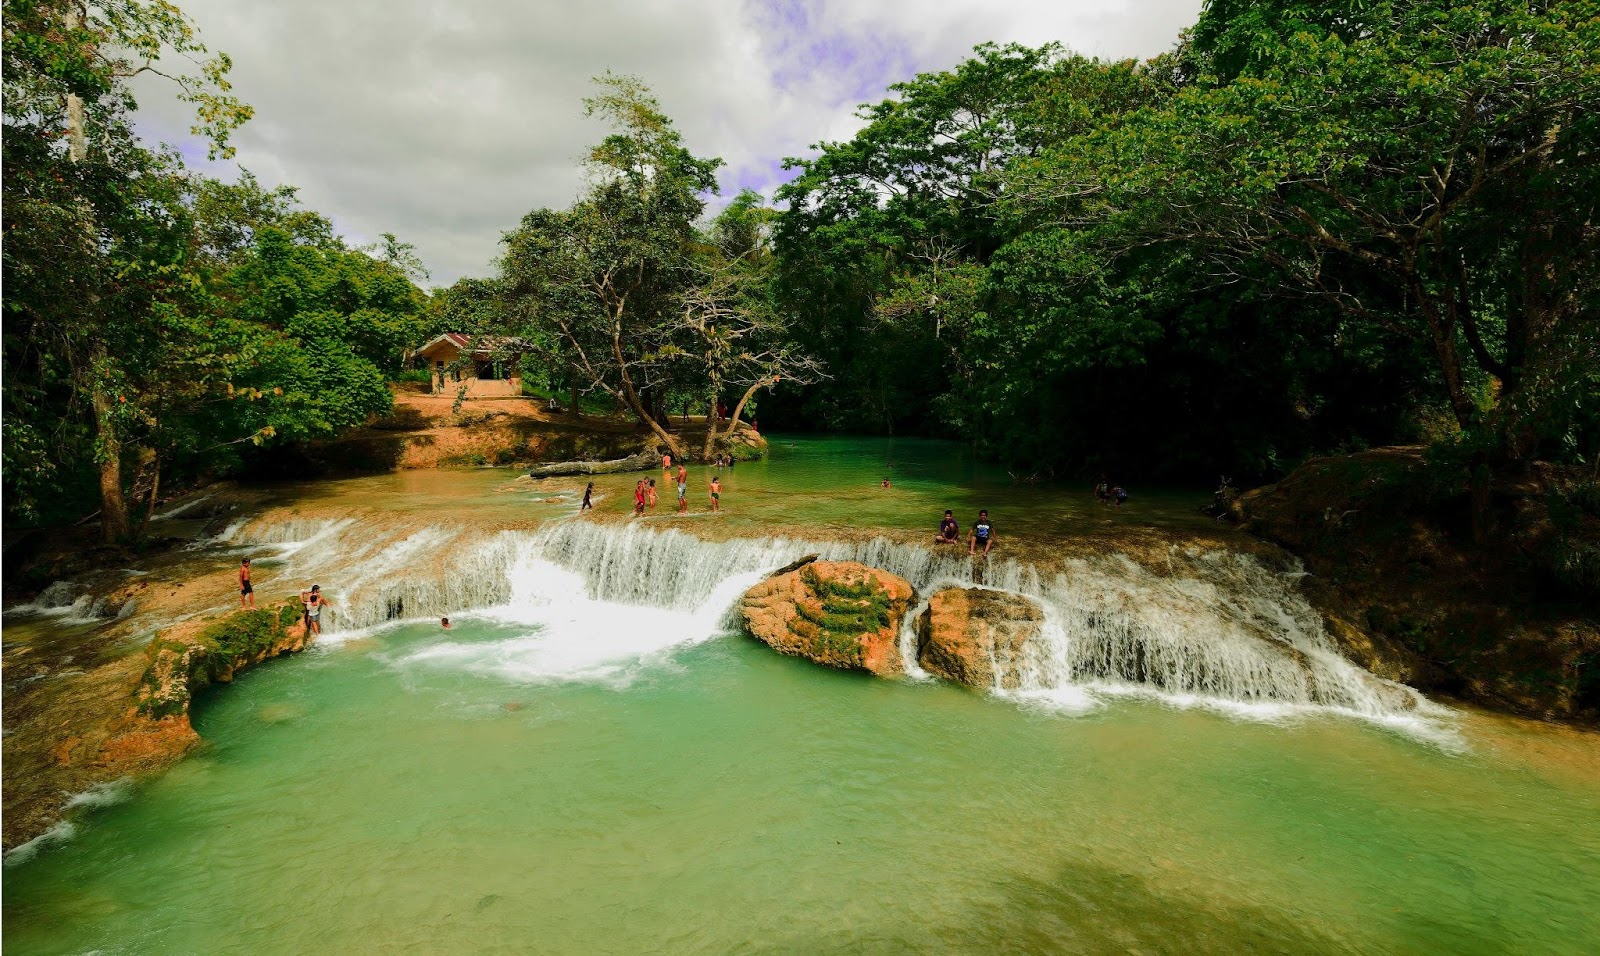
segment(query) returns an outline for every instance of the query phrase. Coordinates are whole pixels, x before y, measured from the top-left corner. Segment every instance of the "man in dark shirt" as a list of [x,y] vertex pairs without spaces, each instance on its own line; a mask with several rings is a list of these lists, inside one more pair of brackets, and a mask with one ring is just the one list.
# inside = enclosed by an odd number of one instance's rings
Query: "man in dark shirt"
[[981,545],[983,555],[987,557],[995,539],[995,535],[986,510],[980,510],[978,519],[969,538],[969,553],[975,555]]

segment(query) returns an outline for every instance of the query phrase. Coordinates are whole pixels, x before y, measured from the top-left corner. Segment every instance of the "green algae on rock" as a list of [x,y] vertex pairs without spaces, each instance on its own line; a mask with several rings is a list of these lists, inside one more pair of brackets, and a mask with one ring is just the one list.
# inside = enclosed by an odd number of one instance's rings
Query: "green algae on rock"
[[904,668],[898,646],[899,628],[914,595],[912,585],[893,574],[853,562],[815,562],[771,577],[748,590],[739,605],[746,631],[781,653],[802,657],[833,668],[863,670],[881,676],[903,673]]

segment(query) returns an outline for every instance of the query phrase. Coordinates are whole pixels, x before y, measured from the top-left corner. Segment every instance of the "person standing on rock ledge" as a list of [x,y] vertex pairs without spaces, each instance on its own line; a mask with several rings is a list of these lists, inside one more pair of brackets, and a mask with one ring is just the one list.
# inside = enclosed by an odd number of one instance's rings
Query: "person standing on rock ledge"
[[249,558],[243,558],[241,564],[238,575],[240,587],[241,601],[241,608],[254,608],[253,587],[251,581],[251,563]]
[[974,555],[978,554],[978,548],[981,544],[983,556],[987,557],[996,538],[986,510],[980,510],[977,522],[973,527],[969,540],[969,554]]

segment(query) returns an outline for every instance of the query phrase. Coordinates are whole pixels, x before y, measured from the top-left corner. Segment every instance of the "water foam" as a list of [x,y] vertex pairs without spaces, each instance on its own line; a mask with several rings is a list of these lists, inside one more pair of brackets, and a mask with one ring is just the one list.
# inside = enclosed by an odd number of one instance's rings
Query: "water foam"
[[[1060,574],[1048,575],[1008,558],[975,563],[966,555],[878,538],[859,542],[818,542],[778,537],[709,542],[677,530],[571,521],[549,523],[537,531],[504,531],[485,537],[436,526],[399,530],[335,519],[246,529],[243,536],[260,543],[298,544],[292,562],[299,572],[321,574],[333,605],[324,620],[330,641],[394,623],[473,612],[530,630],[508,643],[446,642],[411,655],[411,664],[446,663],[521,680],[589,678],[613,680],[641,661],[728,631],[730,611],[747,585],[806,554],[865,563],[905,577],[924,597],[946,586],[980,586],[1025,596],[1040,604],[1046,620],[1040,636],[1027,645],[1016,679],[1016,700],[1069,712],[1085,710],[1100,698],[1136,694],[1270,720],[1315,711],[1356,715],[1382,723],[1410,724],[1435,720],[1445,712],[1408,687],[1379,679],[1342,657],[1298,587],[1299,572],[1272,570],[1246,554],[1174,548],[1160,573],[1120,555],[1070,561]],[[909,619],[899,638],[908,671],[918,677],[915,628]]]

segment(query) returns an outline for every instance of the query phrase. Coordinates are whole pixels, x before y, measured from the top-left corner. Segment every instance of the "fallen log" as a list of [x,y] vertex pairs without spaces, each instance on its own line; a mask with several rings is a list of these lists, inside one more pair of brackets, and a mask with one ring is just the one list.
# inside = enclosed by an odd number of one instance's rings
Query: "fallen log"
[[625,458],[603,461],[572,461],[539,465],[533,467],[529,472],[530,478],[562,477],[566,476],[604,474],[647,470],[652,469],[660,463],[660,457],[652,452],[641,452]]

